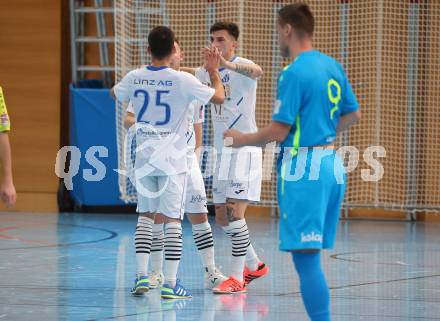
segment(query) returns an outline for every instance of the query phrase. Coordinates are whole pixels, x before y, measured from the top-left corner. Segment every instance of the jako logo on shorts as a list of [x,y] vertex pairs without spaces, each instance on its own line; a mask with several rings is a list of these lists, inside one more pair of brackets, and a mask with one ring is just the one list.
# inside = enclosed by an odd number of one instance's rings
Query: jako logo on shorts
[[203,197],[199,194],[200,195],[193,195],[190,201],[190,203],[200,203],[205,201],[206,199],[207,198]]

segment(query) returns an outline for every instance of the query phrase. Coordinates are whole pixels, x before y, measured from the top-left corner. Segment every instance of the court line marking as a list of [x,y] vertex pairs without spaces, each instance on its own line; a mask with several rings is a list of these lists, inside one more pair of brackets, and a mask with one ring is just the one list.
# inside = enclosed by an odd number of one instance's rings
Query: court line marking
[[[47,225],[65,226],[96,230],[105,232],[111,235],[100,239],[87,241],[82,241],[67,243],[60,243],[52,244],[37,246],[24,247],[4,248],[0,248],[0,251],[17,250],[29,250],[37,248],[45,248],[64,247],[68,247],[78,245],[90,244],[97,243],[112,239],[117,237],[118,233],[108,229],[89,226],[78,225],[74,224],[58,223],[52,224],[47,222]],[[22,240],[17,240],[20,241]]]
[[[23,239],[23,238],[16,236],[12,236],[5,234],[0,234],[0,239],[3,239],[13,241],[19,241],[25,243],[33,244],[46,245],[53,245],[53,244],[45,242],[32,240]],[[18,230],[22,229],[18,226],[8,226],[10,227],[6,227],[0,228],[0,232],[4,232],[14,230]]]
[[[364,263],[365,261],[348,257],[348,258],[341,257],[341,256],[361,254],[375,254],[379,251],[361,251],[359,252],[346,252],[338,253],[330,255],[330,258],[337,260],[355,263]],[[406,263],[398,261],[396,262],[373,262],[369,261],[369,263],[380,265],[403,266],[413,267],[428,268],[439,268],[440,265],[425,265]],[[385,253],[400,253],[404,254],[406,252],[402,249],[403,250],[383,251],[378,252]],[[433,249],[425,249],[426,252],[438,252],[440,255],[440,251]]]

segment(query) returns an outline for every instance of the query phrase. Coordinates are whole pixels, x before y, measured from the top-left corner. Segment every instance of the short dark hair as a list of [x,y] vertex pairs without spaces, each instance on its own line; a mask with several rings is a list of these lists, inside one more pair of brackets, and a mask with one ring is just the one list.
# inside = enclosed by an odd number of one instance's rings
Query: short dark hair
[[238,40],[239,36],[239,29],[238,25],[232,22],[225,22],[221,21],[213,24],[210,28],[210,33],[217,32],[215,31],[225,30],[236,40]]
[[314,31],[314,18],[312,13],[308,5],[304,3],[295,3],[293,4],[287,5],[280,9],[278,13],[279,23],[283,26],[289,24],[294,28],[300,38],[302,38],[305,36],[312,36]]
[[172,30],[165,26],[157,26],[151,30],[148,36],[148,44],[150,48],[152,56],[158,59],[162,59],[170,55],[174,46],[175,36]]

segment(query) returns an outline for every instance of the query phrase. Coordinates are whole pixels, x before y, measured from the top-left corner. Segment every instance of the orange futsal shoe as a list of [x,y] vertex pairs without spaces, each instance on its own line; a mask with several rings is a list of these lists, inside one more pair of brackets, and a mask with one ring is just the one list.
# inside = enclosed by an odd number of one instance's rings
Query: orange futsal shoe
[[259,262],[257,270],[253,271],[250,271],[248,267],[246,265],[243,272],[244,282],[244,286],[246,286],[251,282],[254,280],[264,276],[268,274],[269,270],[268,266],[266,266],[263,262]]
[[245,288],[244,283],[239,282],[238,280],[231,276],[230,277],[218,285],[217,287],[213,288],[213,293],[220,294],[225,294],[240,293],[247,292]]

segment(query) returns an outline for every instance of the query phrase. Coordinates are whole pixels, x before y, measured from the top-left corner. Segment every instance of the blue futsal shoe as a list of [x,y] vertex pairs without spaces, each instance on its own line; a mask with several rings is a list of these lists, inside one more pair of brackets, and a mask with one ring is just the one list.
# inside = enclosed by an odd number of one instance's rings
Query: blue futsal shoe
[[164,299],[185,299],[192,298],[192,297],[191,293],[187,290],[177,281],[175,286],[174,288],[167,284],[163,284],[161,291],[161,297]]
[[131,291],[131,294],[136,295],[141,295],[149,291],[149,278],[146,276],[138,276],[135,280],[135,284]]

